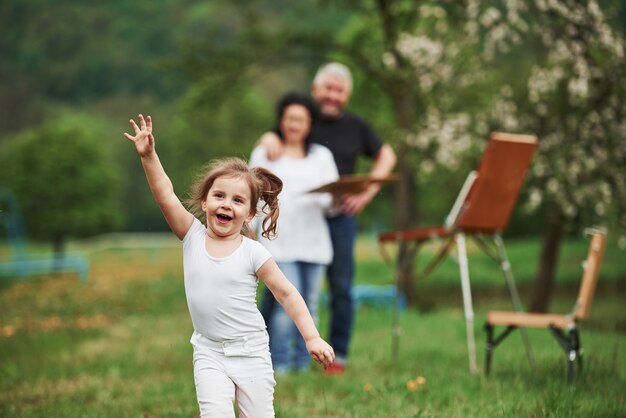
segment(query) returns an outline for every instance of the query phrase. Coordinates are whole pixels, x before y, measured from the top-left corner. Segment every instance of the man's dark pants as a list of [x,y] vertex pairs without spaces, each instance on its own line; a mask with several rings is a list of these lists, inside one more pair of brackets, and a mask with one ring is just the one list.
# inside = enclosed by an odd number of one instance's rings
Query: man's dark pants
[[329,341],[335,352],[336,356],[346,358],[348,353],[354,317],[352,293],[351,294],[354,272],[354,248],[357,230],[357,222],[356,217],[342,214],[328,219],[328,223],[333,247],[333,260],[328,270],[331,316]]

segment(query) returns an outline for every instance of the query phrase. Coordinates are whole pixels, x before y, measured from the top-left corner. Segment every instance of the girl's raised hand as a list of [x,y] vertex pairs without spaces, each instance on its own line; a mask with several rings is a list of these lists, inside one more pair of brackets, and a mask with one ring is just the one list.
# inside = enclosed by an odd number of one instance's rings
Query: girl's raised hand
[[136,135],[133,136],[125,132],[124,135],[128,140],[134,143],[137,151],[141,157],[147,156],[154,152],[154,138],[152,134],[152,123],[151,116],[148,115],[146,119],[144,119],[143,114],[138,114],[139,123],[139,127],[132,118],[130,123]]

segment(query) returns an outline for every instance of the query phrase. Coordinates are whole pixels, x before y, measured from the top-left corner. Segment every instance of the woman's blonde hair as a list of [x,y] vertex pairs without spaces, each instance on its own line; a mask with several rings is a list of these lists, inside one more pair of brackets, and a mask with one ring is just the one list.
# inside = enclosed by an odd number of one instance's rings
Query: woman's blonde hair
[[[276,227],[279,214],[278,196],[282,189],[283,184],[280,178],[268,170],[260,167],[250,168],[244,160],[237,158],[226,158],[211,161],[191,189],[190,196],[186,203],[190,211],[196,216],[203,220],[202,203],[206,198],[209,191],[217,178],[223,177],[244,179],[250,187],[251,195],[251,209],[256,215],[259,199],[264,202],[261,212],[265,214],[262,223],[262,236],[270,239],[276,236]],[[245,223],[241,231],[244,235],[253,238],[253,233]]]

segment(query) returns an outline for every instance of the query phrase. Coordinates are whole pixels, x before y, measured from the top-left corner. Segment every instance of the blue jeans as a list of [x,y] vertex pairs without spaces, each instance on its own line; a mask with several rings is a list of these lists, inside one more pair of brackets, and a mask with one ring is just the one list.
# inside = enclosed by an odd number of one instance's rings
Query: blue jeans
[[[278,372],[287,372],[292,364],[296,370],[305,370],[309,368],[310,357],[304,341],[293,321],[281,305],[276,303],[269,317],[270,349],[274,370]],[[321,264],[302,262],[282,262],[277,264],[281,270],[302,296],[313,319],[317,323],[317,312],[321,287],[325,266]]]
[[328,219],[328,223],[330,231],[334,254],[332,262],[328,269],[331,317],[330,324],[330,335],[329,342],[333,348],[337,357],[346,359],[348,352],[352,331],[354,314],[353,309],[353,301],[351,293],[354,271],[354,247],[357,231],[357,222],[356,217],[342,214]]

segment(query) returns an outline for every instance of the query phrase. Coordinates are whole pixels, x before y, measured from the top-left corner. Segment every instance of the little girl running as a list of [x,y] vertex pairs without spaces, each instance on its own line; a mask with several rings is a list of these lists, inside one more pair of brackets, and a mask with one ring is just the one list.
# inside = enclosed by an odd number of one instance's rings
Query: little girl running
[[[172,185],[156,153],[151,117],[139,115],[139,126],[130,119],[135,135],[124,133],[125,138],[133,142],[139,155],[152,193],[171,229],[183,243],[184,283],[187,302],[194,330],[191,340],[193,351],[194,377],[201,417],[234,417],[233,400],[237,400],[240,417],[274,417],[273,398],[275,384],[265,324],[256,304],[257,279],[261,279],[288,313],[301,333],[312,358],[326,368],[335,361],[333,349],[320,336],[302,297],[279,269],[268,251],[259,243],[241,234],[247,233],[247,224],[256,216],[258,200],[264,201],[263,237],[274,236],[278,214],[278,195],[282,188],[282,180],[264,168],[250,169],[244,161],[233,158],[214,162],[207,173],[194,187],[189,205],[193,213],[187,210],[175,194]],[[193,214],[197,214],[206,219],[206,226]]]

